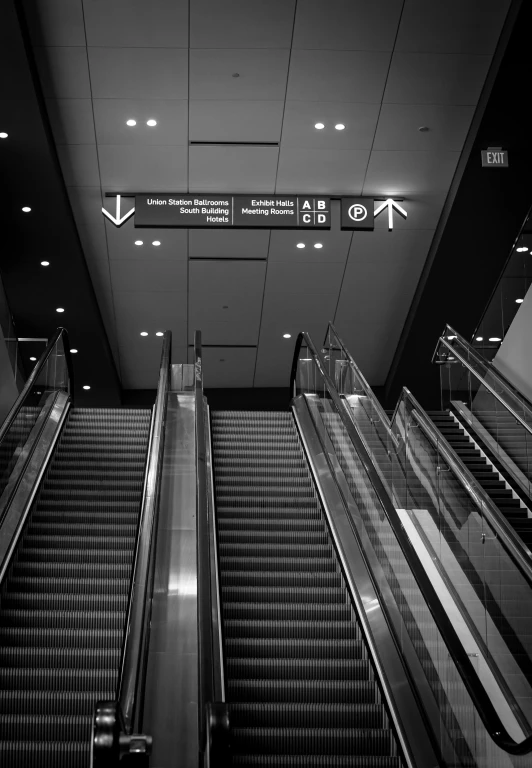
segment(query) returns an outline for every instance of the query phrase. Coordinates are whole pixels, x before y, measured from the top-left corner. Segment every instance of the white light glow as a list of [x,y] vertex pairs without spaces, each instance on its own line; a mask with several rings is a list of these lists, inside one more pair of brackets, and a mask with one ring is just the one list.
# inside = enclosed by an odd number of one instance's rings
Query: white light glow
[[47,267],[45,266],[49,266],[50,262],[46,261],[42,261],[41,264],[41,265]]
[[519,304],[523,303],[524,299],[520,298],[516,299],[515,302]]
[[500,342],[501,340],[501,338],[497,337],[489,337],[489,341],[492,342]]
[[483,341],[483,337],[482,336],[478,336],[474,339],[477,341]]
[[339,123],[335,125],[335,129],[340,131],[345,129],[345,124],[341,123]]
[[524,252],[528,251],[528,247],[524,246],[521,246],[516,249],[517,252]]
[[127,125],[131,127],[136,126],[136,124],[137,124],[135,119],[128,119],[126,122]]
[[297,243],[296,247],[299,249],[301,249],[305,248],[305,243],[300,243],[302,242],[298,243]]
[[291,334],[287,333],[285,333],[284,335],[283,333],[283,338],[287,339],[290,338],[291,338]]
[[22,208],[22,211],[26,213],[31,212],[31,208],[27,206],[26,206]]
[[154,119],[150,119],[147,121],[147,125],[150,127],[153,127],[157,125],[157,121]]
[[323,245],[322,243],[315,243],[313,248],[320,249],[324,246]]
[[137,246],[141,246],[143,245],[143,241],[141,240],[137,240],[133,243]]
[[36,361],[37,359],[37,358],[32,356],[32,357],[29,358],[31,362],[32,361]]
[[160,246],[161,244],[161,242],[157,240],[155,241],[153,241],[152,244],[154,246]]
[[71,349],[70,348],[70,353],[73,354],[77,354],[78,352],[79,351],[75,348]]
[[61,308],[56,308],[56,312],[61,313],[63,313],[65,311],[64,308],[63,308],[59,307]]
[[453,340],[457,338],[456,335],[451,335],[446,338],[449,340]]
[[319,122],[315,124],[315,128],[319,130],[320,130],[324,129],[325,125],[323,123]]
[[156,336],[161,337],[165,334],[164,333],[160,331],[158,331],[157,333],[156,331]]
[[5,132],[0,132],[0,139],[6,139],[8,136],[9,135]]
[[140,335],[144,337],[148,336],[148,332],[144,331],[139,333],[141,334]]
[[90,385],[83,385],[83,389],[85,390],[89,390],[91,389]]

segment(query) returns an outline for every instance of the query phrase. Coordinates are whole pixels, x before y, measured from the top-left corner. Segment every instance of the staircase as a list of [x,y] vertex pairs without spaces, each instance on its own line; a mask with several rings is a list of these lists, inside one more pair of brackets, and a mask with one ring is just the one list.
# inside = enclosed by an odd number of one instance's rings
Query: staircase
[[97,700],[114,698],[122,641],[136,535],[141,502],[150,420],[149,410],[87,409],[72,409],[0,590],[0,763],[3,768],[89,768],[92,715]]
[[291,415],[284,412],[214,412],[212,416],[213,449],[227,693],[230,710],[234,766],[346,766],[370,768],[397,768],[403,765],[359,624],[344,583],[325,520]]

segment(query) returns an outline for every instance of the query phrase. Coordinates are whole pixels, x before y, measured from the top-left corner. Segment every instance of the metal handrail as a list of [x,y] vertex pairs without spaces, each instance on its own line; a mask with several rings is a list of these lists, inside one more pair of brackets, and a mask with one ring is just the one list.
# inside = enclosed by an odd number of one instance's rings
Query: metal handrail
[[117,764],[123,755],[133,751],[138,755],[150,753],[151,737],[141,734],[141,707],[145,688],[151,607],[155,542],[157,527],[157,510],[161,476],[171,359],[171,331],[165,331],[163,341],[156,400],[152,417],[141,508],[129,594],[129,599],[116,696],[114,701],[99,702],[96,707],[93,726],[91,761],[91,766],[111,766]]
[[[198,708],[200,751],[204,756],[206,764],[213,768],[222,768],[228,763],[229,735],[229,710],[224,698],[223,664],[217,665],[215,661],[215,639],[213,635],[213,612],[219,613],[219,601],[212,591],[213,587],[212,571],[216,566],[211,548],[211,535],[209,519],[209,490],[207,480],[207,456],[202,354],[201,331],[195,331],[194,340],[194,378],[196,438],[196,493],[197,531],[198,543],[197,547],[199,663],[199,704]],[[218,614],[216,624],[221,627],[221,618]]]
[[519,743],[515,742],[507,731],[499,717],[487,692],[479,682],[467,653],[458,637],[453,623],[444,609],[432,583],[425,570],[402,524],[401,520],[375,467],[355,424],[348,413],[346,402],[340,396],[327,370],[319,352],[306,332],[300,332],[295,347],[290,384],[291,392],[296,393],[296,376],[301,345],[305,343],[324,382],[329,396],[333,403],[365,469],[377,498],[389,522],[439,631],[443,638],[453,662],[457,669],[486,730],[498,747],[510,754],[519,755],[532,752],[532,734]]
[[67,368],[68,378],[68,394],[72,396],[74,379],[73,375],[72,360],[69,347],[67,330],[59,326],[38,361],[27,380],[22,391],[11,408],[0,428],[0,444],[18,415],[36,380],[40,374],[48,360],[58,340],[63,336],[63,346]]
[[[493,367],[488,367],[486,363],[468,342],[447,325],[442,336],[439,338],[437,346],[432,358],[433,363],[438,353],[439,344],[442,344],[453,353],[454,357],[472,373],[475,377],[518,422],[532,435],[532,425],[526,422],[501,396],[491,385],[487,383],[474,367],[451,345],[445,336],[455,336],[459,341],[484,369],[500,383],[502,387],[510,393],[512,397],[522,397],[515,391],[514,395],[513,389],[500,373],[496,371]],[[530,415],[532,422],[532,410],[523,397],[523,407]]]

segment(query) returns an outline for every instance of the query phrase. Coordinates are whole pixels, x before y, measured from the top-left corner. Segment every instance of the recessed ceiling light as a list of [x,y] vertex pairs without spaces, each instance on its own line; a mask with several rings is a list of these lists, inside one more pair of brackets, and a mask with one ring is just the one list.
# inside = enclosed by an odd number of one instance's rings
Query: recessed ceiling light
[[290,338],[291,338],[291,334],[287,333],[285,333],[284,335],[283,333],[283,338],[287,339]]
[[516,248],[517,252],[524,252],[528,251],[528,247],[524,246],[523,246]]
[[79,351],[75,348],[71,349],[70,348],[70,353],[73,354],[77,354],[78,352]]
[[26,213],[31,212],[31,208],[27,206],[26,206],[22,208],[22,211]]
[[298,249],[302,249],[305,248],[305,243],[300,243],[302,242],[298,243],[297,242],[296,246]]
[[524,299],[523,298],[519,298],[514,301],[519,304],[522,303],[523,303]]
[[6,139],[8,136],[9,135],[5,132],[0,132],[0,139]]
[[85,390],[89,390],[91,389],[90,385],[83,385],[83,389]]
[[315,243],[313,248],[320,249],[324,246],[323,245],[322,243]]
[[225,359],[221,359],[218,361],[222,362],[225,362]]
[[63,313],[65,311],[63,307],[62,309],[61,307],[56,309],[56,312],[61,313]]
[[419,132],[427,132],[429,131],[429,127],[427,126],[420,126],[418,129]]
[[160,331],[158,332],[156,332],[156,336],[161,337],[165,334],[164,333]]
[[47,267],[45,266],[49,266],[50,262],[48,261],[43,261],[42,260],[41,265]]
[[325,125],[323,123],[319,122],[317,123],[316,123],[314,127],[319,130],[320,130],[324,129]]
[[501,338],[497,337],[489,337],[489,341],[492,342],[500,342],[501,340]]
[[482,336],[478,336],[474,339],[477,341],[483,341],[483,337]]
[[136,120],[134,119],[128,119],[126,122],[127,125],[131,127],[136,126]]
[[341,123],[339,123],[335,125],[335,129],[340,131],[345,129],[345,124]]
[[33,356],[29,358],[31,362],[32,361],[36,361],[37,359],[37,358]]
[[161,244],[161,242],[157,240],[156,240],[152,242],[152,245],[155,246],[160,246]]
[[133,243],[137,246],[139,246],[143,245],[143,241],[141,240],[137,240]]
[[141,334],[140,335],[144,337],[148,336],[148,332],[144,331],[139,333]]
[[237,72],[233,73],[232,76],[234,78],[236,78],[240,77],[240,74]]
[[150,127],[153,127],[157,125],[157,121],[154,119],[150,119],[147,121],[147,125]]

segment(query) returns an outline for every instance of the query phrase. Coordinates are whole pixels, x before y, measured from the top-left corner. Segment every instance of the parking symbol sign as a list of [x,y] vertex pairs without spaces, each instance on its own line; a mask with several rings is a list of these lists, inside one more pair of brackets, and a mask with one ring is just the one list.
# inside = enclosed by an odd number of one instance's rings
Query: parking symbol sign
[[341,230],[374,230],[374,198],[353,198],[350,197],[341,199]]

